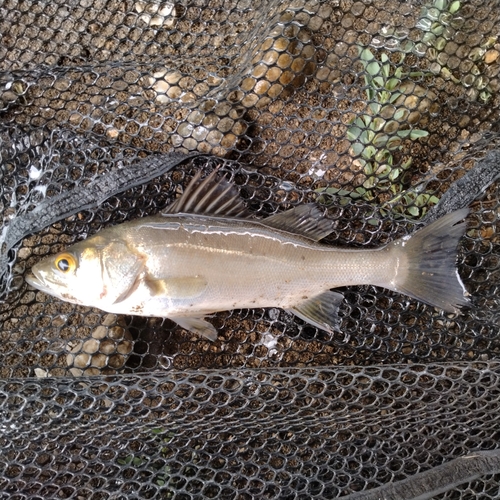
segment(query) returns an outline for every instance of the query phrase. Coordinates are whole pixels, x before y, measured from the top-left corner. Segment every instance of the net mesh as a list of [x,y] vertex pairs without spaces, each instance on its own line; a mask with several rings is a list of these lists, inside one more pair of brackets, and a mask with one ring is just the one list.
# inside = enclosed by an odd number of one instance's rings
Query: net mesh
[[[340,498],[401,481],[473,453],[497,449],[499,402],[499,192],[494,173],[480,183],[474,175],[489,157],[498,158],[500,114],[500,9],[497,1],[245,1],[162,2],[122,0],[44,2],[9,0],[0,3],[0,125],[2,245],[0,328],[1,498]],[[220,333],[215,343],[189,333],[168,319],[119,316],[61,301],[28,287],[23,278],[35,262],[110,225],[160,212],[181,192],[198,169],[209,172],[218,166],[231,177],[251,210],[263,217],[312,200],[325,207],[336,228],[325,243],[371,249],[420,228],[461,181],[463,195],[451,197],[455,208],[469,204],[468,229],[459,247],[458,268],[473,303],[462,315],[450,315],[402,295],[372,286],[342,288],[341,332],[328,334],[279,309],[227,311],[209,318]],[[441,498],[499,498],[500,465],[461,484],[427,488]],[[81,201],[94,185],[99,188],[92,200]],[[173,153],[188,154],[170,163]],[[154,171],[158,157],[166,167]],[[131,178],[117,188],[117,178]],[[22,225],[18,238],[8,238]]]

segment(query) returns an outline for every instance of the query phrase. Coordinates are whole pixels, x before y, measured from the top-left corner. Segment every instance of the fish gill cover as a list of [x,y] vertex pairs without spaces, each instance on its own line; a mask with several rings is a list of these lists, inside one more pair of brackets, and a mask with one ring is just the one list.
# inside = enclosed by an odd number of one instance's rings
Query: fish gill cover
[[[2,216],[0,268],[0,432],[0,498],[178,498],[367,498],[408,492],[406,498],[499,498],[498,454],[500,401],[499,194],[497,179],[500,113],[500,9],[497,1],[234,1],[160,2],[129,0],[32,1],[6,0],[0,4],[0,209]],[[197,171],[208,173],[217,167],[237,184],[249,209],[265,217],[313,200],[326,209],[335,230],[324,242],[345,247],[374,248],[403,236],[453,210],[470,206],[467,229],[459,247],[457,267],[472,302],[460,315],[449,314],[402,295],[372,286],[344,287],[340,332],[326,333],[279,309],[226,311],[209,319],[220,333],[215,343],[183,330],[170,320],[115,315],[64,302],[28,287],[23,278],[36,262],[111,225],[160,212],[180,194]]]

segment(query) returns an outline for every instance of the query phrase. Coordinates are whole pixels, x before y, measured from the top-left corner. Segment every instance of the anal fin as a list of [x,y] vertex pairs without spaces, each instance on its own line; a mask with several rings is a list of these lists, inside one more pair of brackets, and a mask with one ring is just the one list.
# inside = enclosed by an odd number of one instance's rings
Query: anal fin
[[326,291],[303,302],[289,310],[300,318],[314,326],[331,333],[335,330],[338,331],[340,326],[340,320],[338,314],[339,308],[344,298],[342,294],[330,291]]
[[202,336],[209,339],[209,340],[214,341],[217,339],[217,331],[213,325],[207,321],[201,318],[195,317],[175,317],[169,318],[176,322],[180,327]]

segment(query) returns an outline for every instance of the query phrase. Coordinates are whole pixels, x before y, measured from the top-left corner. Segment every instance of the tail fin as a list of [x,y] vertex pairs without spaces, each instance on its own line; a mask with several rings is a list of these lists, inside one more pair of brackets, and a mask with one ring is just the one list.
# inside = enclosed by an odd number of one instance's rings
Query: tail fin
[[393,243],[404,256],[405,265],[407,272],[399,274],[390,288],[415,298],[430,305],[438,307],[449,312],[458,312],[460,306],[468,305],[467,293],[456,268],[457,245],[467,229],[465,222],[456,224],[468,215],[468,209],[462,209],[446,215],[429,225],[417,231],[414,235],[398,240]]

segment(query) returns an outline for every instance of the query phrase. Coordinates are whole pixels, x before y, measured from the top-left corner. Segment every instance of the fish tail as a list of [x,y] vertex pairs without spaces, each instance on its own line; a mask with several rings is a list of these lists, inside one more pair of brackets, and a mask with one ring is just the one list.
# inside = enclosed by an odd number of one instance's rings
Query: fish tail
[[399,239],[392,244],[401,257],[400,262],[405,269],[398,273],[392,282],[390,288],[410,296],[430,305],[440,308],[448,312],[460,312],[460,307],[468,304],[467,293],[456,268],[457,246],[466,229],[466,223],[460,221],[466,217],[469,209],[462,209],[448,214],[420,230],[410,237]]

